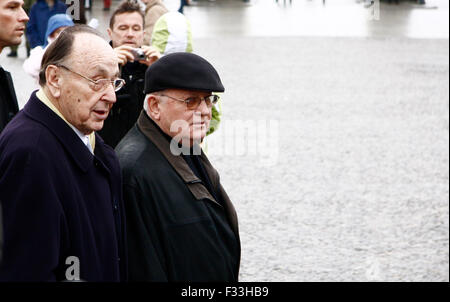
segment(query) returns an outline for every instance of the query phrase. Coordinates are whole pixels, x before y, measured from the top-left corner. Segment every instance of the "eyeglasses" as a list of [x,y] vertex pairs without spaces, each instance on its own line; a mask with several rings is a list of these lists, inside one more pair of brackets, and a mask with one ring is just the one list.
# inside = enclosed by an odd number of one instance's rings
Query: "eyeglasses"
[[191,109],[195,109],[199,107],[202,101],[206,101],[205,102],[208,108],[210,108],[218,102],[220,98],[218,95],[211,95],[204,97],[190,97],[186,99],[181,99],[166,95],[160,94],[160,96],[166,97],[182,102],[186,103],[188,109],[193,110]]
[[108,85],[112,84],[113,87],[115,92],[119,91],[124,85],[125,84],[125,80],[119,78],[114,80],[105,79],[93,80],[81,74],[74,71],[63,65],[58,65],[56,66],[61,67],[72,73],[73,73],[87,80],[92,83],[93,83],[92,89],[95,91],[101,91],[105,90],[108,86]]

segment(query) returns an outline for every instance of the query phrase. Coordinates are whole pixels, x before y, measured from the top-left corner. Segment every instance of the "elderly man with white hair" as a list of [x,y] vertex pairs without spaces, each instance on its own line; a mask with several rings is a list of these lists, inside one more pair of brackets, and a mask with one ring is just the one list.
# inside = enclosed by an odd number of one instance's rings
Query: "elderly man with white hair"
[[135,281],[238,281],[241,251],[236,211],[220,182],[219,175],[199,146],[208,131],[212,115],[212,108],[219,98],[214,92],[223,92],[224,88],[217,72],[209,62],[195,54],[181,52],[165,55],[148,68],[145,78],[146,108],[141,114],[136,124],[118,145],[116,149],[122,169],[124,200],[127,216],[127,237],[129,257],[129,279]]
[[119,72],[117,58],[112,48],[103,38],[99,32],[85,25],[79,25],[66,28],[48,48],[44,55],[39,76],[40,90],[33,92],[23,110],[18,113],[6,127],[0,137],[0,197],[3,206],[4,232],[3,260],[0,266],[0,281],[73,281],[77,280],[118,282],[126,279],[125,225],[119,162],[113,149],[104,143],[95,132],[100,130],[111,108],[116,100],[115,92],[123,86],[124,81],[118,77]]

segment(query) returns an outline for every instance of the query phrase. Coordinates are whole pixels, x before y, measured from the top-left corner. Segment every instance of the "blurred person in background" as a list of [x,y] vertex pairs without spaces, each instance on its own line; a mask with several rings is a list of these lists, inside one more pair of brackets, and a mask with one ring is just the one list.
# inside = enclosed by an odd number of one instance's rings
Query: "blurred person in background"
[[[24,34],[28,17],[23,8],[24,0],[0,0],[0,54],[5,47],[10,46],[19,45]],[[18,105],[13,83],[10,73],[4,70],[0,65],[0,134],[6,125],[14,116],[18,111]]]
[[144,86],[145,71],[152,63],[160,57],[160,54],[154,47],[143,45],[144,33],[144,16],[137,1],[130,1],[124,0],[112,14],[110,21],[110,25],[107,31],[120,65],[121,76],[126,82],[123,88],[116,93],[117,101],[114,105],[108,117],[105,121],[103,129],[98,132],[107,144],[114,148],[135,123],[142,109],[145,96],[143,92]]
[[[31,7],[35,2],[37,0],[24,0],[24,3],[23,8],[26,14],[28,15]],[[18,55],[17,50],[18,52],[18,45],[14,46],[10,46],[11,51],[10,52],[7,56],[10,57],[17,57]],[[30,54],[30,49],[31,51],[30,44],[26,35],[25,33],[25,43],[27,54],[27,58]]]
[[67,8],[66,4],[59,0],[37,0],[36,4],[33,4],[30,10],[30,19],[27,25],[26,33],[29,41],[30,41],[31,50],[37,46],[43,46],[46,42],[45,33],[46,33],[48,21],[50,17],[56,14],[66,13]]
[[190,1],[188,0],[181,0],[180,2],[180,6],[178,10],[179,13],[183,14],[184,12],[184,6],[188,6],[190,5]]
[[155,24],[160,17],[166,13],[169,12],[165,5],[164,5],[162,0],[141,0],[146,5],[145,10],[145,25],[144,32],[145,30],[144,39],[144,45],[150,45],[151,41],[151,37],[153,30]]
[[35,79],[36,85],[39,81],[39,73],[42,59],[43,55],[49,44],[53,42],[65,28],[69,27],[74,25],[73,21],[68,15],[64,14],[56,14],[50,18],[48,23],[47,28],[45,35],[45,39],[46,43],[42,46],[38,46],[32,49],[29,58],[24,61],[23,67],[26,73]]
[[104,4],[103,9],[105,11],[109,11],[111,6],[111,0],[103,0],[103,6]]
[[[26,22],[28,21],[28,17],[23,8],[24,4],[22,0],[0,0],[0,54],[6,46],[16,46],[21,43],[21,39],[24,34]],[[18,111],[18,106],[14,88],[10,74],[2,68],[0,63],[0,134],[6,125]],[[2,201],[2,197],[0,193],[0,266],[2,262],[3,246],[3,224]]]
[[176,52],[193,52],[193,47],[191,23],[183,14],[176,12],[168,12],[161,16],[155,23],[151,37],[151,45],[157,48],[160,53],[164,55]]

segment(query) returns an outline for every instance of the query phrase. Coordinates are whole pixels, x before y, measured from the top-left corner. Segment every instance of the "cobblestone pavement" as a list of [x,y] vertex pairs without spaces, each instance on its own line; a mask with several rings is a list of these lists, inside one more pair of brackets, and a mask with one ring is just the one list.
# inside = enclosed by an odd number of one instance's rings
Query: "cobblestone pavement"
[[[351,1],[322,5],[322,1],[294,1],[293,7],[262,0],[249,2],[218,0],[214,2],[198,1],[184,11],[193,23],[195,51],[209,60],[217,67],[226,88],[223,104],[224,115],[220,130],[208,139],[208,153],[239,213],[242,247],[241,281],[449,281],[449,84],[448,1],[428,1],[425,8],[402,2],[399,7],[381,4],[380,20],[370,21],[361,5]],[[32,89],[32,83],[21,70],[20,65],[24,58],[24,49],[20,49],[20,59],[6,59],[6,49],[0,56],[1,64],[12,72],[22,105]],[[93,12],[100,20],[100,29],[105,28],[108,15],[97,3]],[[176,10],[177,1],[165,0],[169,7]],[[340,16],[344,6],[347,18]]]

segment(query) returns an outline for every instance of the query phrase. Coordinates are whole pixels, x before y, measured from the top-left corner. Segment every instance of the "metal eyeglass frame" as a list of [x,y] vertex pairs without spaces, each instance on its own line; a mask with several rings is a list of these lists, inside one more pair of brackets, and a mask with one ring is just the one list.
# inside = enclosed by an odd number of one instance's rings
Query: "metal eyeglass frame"
[[[125,84],[125,80],[119,78],[114,80],[102,79],[97,80],[93,80],[79,73],[74,71],[67,67],[63,65],[56,65],[57,67],[61,67],[87,80],[95,85],[99,85],[101,86],[97,89],[92,89],[95,91],[100,91],[104,90],[107,86],[106,84],[99,84],[101,83],[105,83],[105,81],[109,83],[113,86],[115,92],[119,91]],[[117,81],[121,83],[116,86]]]
[[[181,99],[167,95],[161,94],[158,95],[161,96],[166,97],[182,102],[184,102],[189,109],[195,109],[199,107],[201,103],[201,102],[196,106],[191,108],[189,107],[189,103],[190,103],[192,99],[201,98],[202,101],[204,101],[208,108],[212,108],[213,105],[217,104],[220,98],[218,95],[211,95],[204,97],[190,97],[186,99]],[[209,100],[210,105],[208,105],[208,103],[207,99],[211,98],[212,96],[213,100]]]

